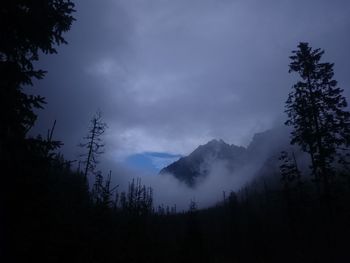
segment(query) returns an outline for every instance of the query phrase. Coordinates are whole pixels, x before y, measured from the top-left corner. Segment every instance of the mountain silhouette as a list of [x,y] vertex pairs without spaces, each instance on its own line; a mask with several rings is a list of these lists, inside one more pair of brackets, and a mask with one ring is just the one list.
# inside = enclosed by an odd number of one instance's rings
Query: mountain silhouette
[[[266,173],[269,168],[268,162],[272,159],[278,159],[278,154],[283,150],[285,150],[291,147],[288,141],[288,129],[284,128],[276,128],[255,134],[247,148],[228,144],[222,140],[218,140],[214,139],[205,144],[198,147],[191,153],[187,156],[183,157],[171,164],[161,170],[159,174],[170,174],[190,187],[195,187],[200,181],[205,179],[209,174],[214,163],[224,165],[227,170],[228,171],[233,174],[237,169],[241,168],[245,165],[252,165],[262,167],[256,170]],[[275,169],[276,167],[270,168]]]
[[195,186],[198,179],[205,178],[209,174],[211,165],[213,162],[220,161],[227,164],[230,170],[234,170],[236,166],[239,166],[245,156],[246,150],[244,147],[239,147],[234,145],[230,145],[226,143],[222,140],[217,140],[215,139],[210,141],[206,145],[201,145],[194,150],[190,155],[181,158],[177,161],[164,168],[160,172],[160,174],[164,174],[169,173],[182,182],[186,183],[188,186],[193,187]]

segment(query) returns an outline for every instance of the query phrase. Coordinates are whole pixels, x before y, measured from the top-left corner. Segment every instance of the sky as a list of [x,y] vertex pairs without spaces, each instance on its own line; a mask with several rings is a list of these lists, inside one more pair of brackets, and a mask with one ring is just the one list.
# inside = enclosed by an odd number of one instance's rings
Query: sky
[[[77,159],[82,150],[77,146],[86,134],[91,117],[98,109],[102,111],[104,120],[109,125],[104,138],[106,146],[104,158],[109,162],[126,162],[142,156],[153,160],[153,167],[158,169],[182,155],[188,154],[198,146],[214,138],[221,139],[230,144],[246,146],[255,133],[263,131],[283,122],[285,118],[283,107],[296,76],[288,73],[289,56],[300,42],[309,42],[312,47],[325,49],[324,61],[335,63],[335,77],[348,98],[350,79],[350,15],[350,1],[344,0],[136,0],[76,0],[76,20],[65,37],[69,44],[58,47],[58,55],[42,56],[36,66],[48,71],[47,76],[27,92],[45,96],[48,103],[43,111],[38,111],[39,117],[33,133],[45,133],[57,119],[55,137],[64,142],[62,151],[68,159]],[[140,161],[133,162],[136,167]]]
[[182,155],[176,155],[167,153],[151,152],[143,152],[141,153],[136,153],[128,156],[123,163],[132,168],[136,170],[140,170],[141,172],[145,170],[151,173],[158,173],[161,169],[174,162],[178,160],[181,156]]

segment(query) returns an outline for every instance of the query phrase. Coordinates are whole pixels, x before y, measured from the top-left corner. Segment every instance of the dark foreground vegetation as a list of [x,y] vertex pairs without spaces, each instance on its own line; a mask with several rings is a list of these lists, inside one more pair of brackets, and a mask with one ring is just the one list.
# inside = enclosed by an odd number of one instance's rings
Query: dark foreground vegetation
[[[54,125],[45,137],[30,138],[27,134],[37,118],[33,110],[42,107],[45,98],[26,95],[22,87],[30,85],[33,78],[42,78],[45,72],[34,69],[32,62],[38,59],[38,52],[55,53],[54,45],[64,43],[62,33],[70,29],[74,5],[69,0],[45,1],[27,1],[13,0],[4,2],[1,7],[0,20],[1,39],[0,44],[1,124],[0,135],[1,187],[1,262],[349,262],[350,258],[348,249],[350,232],[350,174],[347,168],[347,150],[349,146],[350,123],[345,99],[333,78],[332,64],[319,62],[323,53],[319,50],[313,50],[305,43],[300,44],[291,59],[290,71],[299,73],[301,80],[294,86],[287,102],[286,111],[288,115],[287,125],[293,126],[292,143],[300,145],[303,151],[310,155],[310,172],[300,171],[292,153],[282,153],[280,160],[281,172],[256,180],[237,193],[231,192],[217,206],[200,211],[192,201],[187,212],[177,213],[175,207],[154,207],[152,189],[142,185],[140,180],[131,181],[127,192],[118,192],[116,186],[111,185],[110,175],[103,177],[96,169],[96,159],[103,145],[96,139],[103,133],[104,125],[100,122],[99,115],[93,118],[86,144],[87,153],[80,169],[72,168],[71,163],[56,153],[61,143],[54,140]],[[94,175],[95,183],[89,188],[87,177]]]
[[350,234],[349,220],[350,184],[347,177],[339,178],[332,187],[334,194],[331,199],[326,202],[319,197],[314,182],[305,182],[285,188],[274,189],[262,181],[258,181],[236,193],[232,193],[215,207],[198,211],[195,203],[191,202],[189,212],[175,213],[175,208],[160,207],[153,209],[151,191],[137,182],[131,182],[128,192],[113,196],[104,183],[93,192],[89,192],[83,173],[69,170],[69,164],[57,156],[44,165],[43,161],[35,168],[17,175],[16,189],[9,189],[13,194],[8,196],[6,200],[8,205],[5,216],[4,241],[4,252],[11,260],[6,262],[28,261],[59,262],[241,262],[346,262],[349,258],[347,241]]

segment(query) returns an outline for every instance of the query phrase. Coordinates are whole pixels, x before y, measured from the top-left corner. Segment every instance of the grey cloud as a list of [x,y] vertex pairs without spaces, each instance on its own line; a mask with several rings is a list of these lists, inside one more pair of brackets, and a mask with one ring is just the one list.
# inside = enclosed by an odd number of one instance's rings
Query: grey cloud
[[75,146],[85,134],[89,119],[97,108],[101,109],[110,128],[106,135],[107,152],[108,158],[119,158],[130,153],[146,151],[163,151],[185,154],[212,138],[222,138],[229,143],[246,145],[254,133],[268,128],[283,116],[283,105],[295,77],[288,74],[288,57],[299,41],[308,41],[314,47],[326,49],[325,59],[336,63],[336,78],[348,94],[350,54],[347,50],[350,45],[348,33],[350,26],[350,2],[341,0],[329,1],[301,1],[215,0],[169,1],[164,0],[106,1],[81,0],[77,2],[77,21],[67,35],[68,46],[60,47],[58,55],[43,58],[38,65],[50,72],[45,79],[37,83],[38,89],[33,90],[47,97],[48,103],[46,110],[41,112],[35,132],[45,132],[56,118],[58,122],[56,134],[66,144],[63,149],[68,158],[76,158],[78,150]]

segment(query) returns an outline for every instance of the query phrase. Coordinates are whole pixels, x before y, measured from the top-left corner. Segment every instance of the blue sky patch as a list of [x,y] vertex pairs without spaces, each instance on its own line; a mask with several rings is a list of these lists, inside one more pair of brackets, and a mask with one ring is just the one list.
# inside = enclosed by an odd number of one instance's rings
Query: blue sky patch
[[146,152],[142,153],[135,154],[128,156],[125,162],[129,166],[136,169],[145,170],[145,171],[158,173],[161,169],[174,162],[178,160],[181,156],[181,155],[172,154],[168,153],[156,152]]

